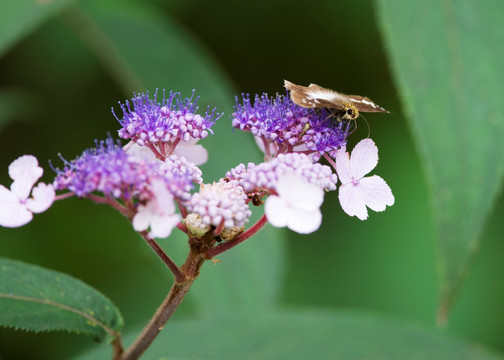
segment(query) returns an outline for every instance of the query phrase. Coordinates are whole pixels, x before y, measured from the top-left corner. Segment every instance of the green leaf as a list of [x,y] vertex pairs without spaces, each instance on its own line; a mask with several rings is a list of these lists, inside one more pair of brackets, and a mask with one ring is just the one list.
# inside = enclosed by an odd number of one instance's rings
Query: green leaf
[[439,319],[443,322],[469,268],[471,262],[480,245],[479,236],[500,188],[504,171],[504,152],[501,147],[504,136],[504,112],[501,98],[504,91],[504,33],[502,29],[501,15],[504,11],[504,2],[496,0],[482,2],[426,1],[377,0],[381,28],[406,114],[417,142],[430,184],[437,238],[440,290]]
[[0,258],[0,325],[3,326],[32,331],[44,331],[65,330],[71,332],[88,334],[98,341],[112,341],[117,337],[123,323],[120,313],[110,301],[103,295],[84,283],[65,274],[16,261]]
[[[373,314],[352,312],[279,311],[247,314],[233,310],[196,320],[168,323],[158,337],[144,355],[145,359],[178,359],[182,358],[215,359],[323,359],[422,360],[496,360],[504,358],[479,346],[453,338],[440,331],[428,329],[412,324]],[[107,359],[110,349],[94,349],[73,360]],[[126,343],[131,343],[134,337],[126,336]]]
[[46,1],[24,0],[3,0],[0,4],[0,56],[9,50],[17,42],[39,26],[43,22],[60,11],[64,7],[76,1],[74,0],[56,0]]

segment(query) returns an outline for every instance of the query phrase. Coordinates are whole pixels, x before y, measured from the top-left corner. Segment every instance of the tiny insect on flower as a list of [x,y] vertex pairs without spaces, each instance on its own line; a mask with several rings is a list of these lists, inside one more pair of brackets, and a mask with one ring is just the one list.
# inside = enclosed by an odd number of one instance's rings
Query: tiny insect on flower
[[380,112],[389,113],[384,108],[376,104],[368,98],[358,95],[348,95],[324,88],[315,84],[311,84],[307,87],[294,84],[284,79],[284,85],[286,89],[290,90],[290,95],[293,102],[298,105],[304,108],[323,108],[330,109],[338,120],[356,120],[359,116],[359,112]]

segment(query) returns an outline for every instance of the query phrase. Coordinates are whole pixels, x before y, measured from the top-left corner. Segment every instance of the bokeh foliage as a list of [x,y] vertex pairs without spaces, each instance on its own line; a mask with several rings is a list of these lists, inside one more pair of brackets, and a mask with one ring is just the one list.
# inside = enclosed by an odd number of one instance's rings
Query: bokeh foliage
[[[381,154],[377,173],[386,179],[395,194],[396,204],[384,213],[373,213],[365,223],[348,217],[340,210],[336,193],[326,195],[323,228],[308,237],[270,229],[222,257],[223,264],[206,264],[193,291],[176,315],[173,331],[184,333],[195,326],[210,334],[204,348],[214,357],[237,344],[263,344],[270,323],[276,336],[284,325],[297,344],[322,321],[327,337],[306,338],[307,344],[329,345],[347,329],[364,340],[345,349],[375,349],[380,334],[387,334],[411,350],[411,340],[432,357],[461,359],[455,335],[503,351],[504,314],[499,312],[504,293],[500,279],[504,207],[497,196],[502,174],[502,154],[498,142],[504,129],[498,95],[502,93],[502,45],[498,14],[502,14],[498,0],[480,5],[433,1],[423,2],[376,1],[376,9],[370,1],[341,2],[325,1],[298,3],[260,0],[252,2],[161,1],[58,1],[6,0],[0,4],[0,141],[2,145],[1,170],[20,154],[33,153],[46,169],[45,181],[52,180],[47,160],[58,163],[58,152],[70,159],[118,127],[109,109],[135,92],[167,88],[189,95],[193,87],[201,97],[201,107],[214,106],[226,113],[214,129],[216,134],[204,140],[211,157],[203,169],[206,182],[216,180],[237,163],[261,159],[250,137],[229,128],[234,95],[241,93],[283,92],[283,78],[302,84],[315,83],[345,92],[366,95],[392,111],[393,115],[372,114],[366,117]],[[163,298],[173,279],[131,229],[130,225],[112,210],[76,198],[59,203],[22,229],[0,229],[0,255],[72,274],[106,294],[124,313],[126,333],[137,333]],[[29,334],[0,329],[0,357],[66,358],[92,344],[88,339],[66,334]],[[459,286],[458,267],[473,269],[453,307],[446,334],[434,330],[438,299],[436,261],[441,264],[442,289]],[[180,262],[186,249],[181,236],[160,242]],[[279,335],[278,347],[256,348],[266,356],[281,354],[282,341]],[[174,351],[164,354],[183,356],[183,348],[194,345],[180,338]],[[362,120],[349,145],[368,135]],[[460,55],[442,41],[458,38]],[[421,323],[413,338],[407,336],[410,322]],[[472,263],[477,240],[484,240],[479,258]],[[1,184],[8,184],[7,171],[0,172]],[[362,309],[383,313],[378,317],[363,314]],[[443,202],[448,184],[452,202]],[[382,347],[383,359],[395,356]],[[188,356],[206,356],[196,348]],[[473,355],[493,357],[485,351]],[[406,339],[393,335],[405,331]]]

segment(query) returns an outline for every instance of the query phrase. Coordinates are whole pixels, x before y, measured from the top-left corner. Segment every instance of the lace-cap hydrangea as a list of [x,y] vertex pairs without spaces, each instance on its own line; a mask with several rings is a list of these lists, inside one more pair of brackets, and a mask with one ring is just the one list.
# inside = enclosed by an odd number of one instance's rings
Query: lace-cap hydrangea
[[198,159],[190,159],[197,165],[205,162],[207,158],[206,152],[200,147],[198,152],[192,150],[198,140],[207,137],[214,123],[221,116],[214,108],[211,112],[209,107],[204,115],[196,114],[198,110],[197,104],[198,98],[194,96],[194,90],[191,97],[182,100],[180,93],[174,92],[167,94],[163,90],[163,99],[159,103],[156,92],[153,99],[149,99],[149,93],[136,94],[131,100],[119,105],[123,112],[123,116],[120,120],[112,108],[114,115],[122,127],[118,132],[119,136],[124,139],[129,139],[138,145],[148,147],[158,159],[163,160],[174,153],[180,142],[183,155],[187,154],[194,157],[197,153]]
[[266,94],[256,95],[253,104],[248,94],[242,94],[242,103],[236,98],[235,112],[232,117],[232,125],[241,130],[250,132],[256,137],[261,150],[265,152],[265,158],[269,160],[279,153],[302,152],[309,154],[313,161],[317,161],[326,153],[333,157],[339,148],[346,145],[346,138],[351,131],[353,124],[346,121],[331,121],[331,114],[325,109],[306,109],[294,104],[289,97],[277,94],[275,98],[270,97]]

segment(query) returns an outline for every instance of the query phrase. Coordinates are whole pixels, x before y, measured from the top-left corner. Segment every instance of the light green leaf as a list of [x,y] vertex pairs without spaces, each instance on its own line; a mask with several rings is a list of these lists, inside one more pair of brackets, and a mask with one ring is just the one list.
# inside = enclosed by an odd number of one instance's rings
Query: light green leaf
[[377,0],[381,28],[406,114],[417,142],[430,184],[437,235],[438,259],[440,279],[440,321],[444,320],[472,260],[480,245],[479,236],[499,190],[504,172],[504,152],[501,147],[504,136],[504,110],[501,97],[504,92],[504,38],[501,16],[504,12],[504,2],[496,0],[482,2],[429,0],[425,1]]
[[75,2],[75,0],[54,0],[46,1],[24,0],[2,0],[0,3],[0,56],[9,50],[14,44],[32,31],[44,21],[56,14],[63,8],[71,3]]
[[47,331],[62,330],[90,335],[98,341],[112,341],[117,337],[123,323],[120,313],[110,301],[103,295],[84,283],[65,274],[20,262],[7,259],[0,259],[0,325],[3,326],[32,331]]
[[[196,320],[167,323],[163,331],[144,355],[145,359],[252,359],[256,360],[303,359],[354,359],[391,360],[395,359],[408,360],[492,360],[503,359],[503,357],[475,345],[451,337],[440,331],[426,329],[417,325],[372,314],[352,312],[278,311],[248,314],[231,310],[226,312]],[[73,360],[107,359],[110,349],[94,349]],[[130,343],[134,337],[126,336],[126,343]]]

